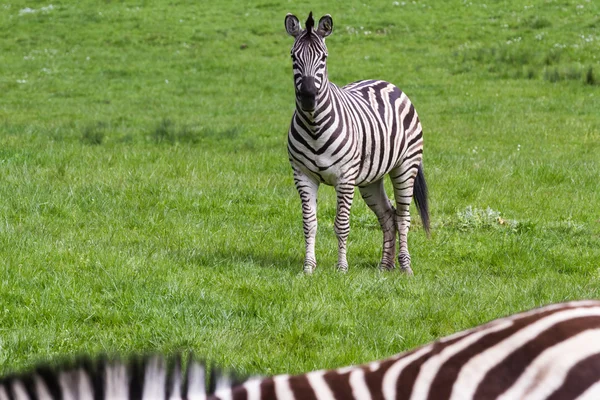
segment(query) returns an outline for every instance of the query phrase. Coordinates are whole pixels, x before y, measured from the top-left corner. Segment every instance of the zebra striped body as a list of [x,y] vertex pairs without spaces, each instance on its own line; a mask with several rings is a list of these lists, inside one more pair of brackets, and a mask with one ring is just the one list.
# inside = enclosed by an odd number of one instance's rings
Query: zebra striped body
[[179,362],[167,362],[158,358],[151,358],[142,363],[98,363],[61,370],[39,369],[34,373],[0,379],[0,400],[15,399],[138,399],[302,400],[391,399],[417,400],[472,399],[578,399],[585,400],[600,399],[600,301],[578,301],[547,306],[496,320],[481,326],[455,334],[408,352],[364,365],[312,372],[301,375],[282,375],[266,378],[254,378],[235,385],[227,379],[216,380],[210,386],[203,366],[192,362],[183,373]]
[[313,113],[314,119],[304,113],[296,111],[293,117],[288,141],[289,153],[293,163],[305,174],[318,181],[333,186],[344,180],[349,180],[357,187],[365,187],[381,179],[393,169],[399,167],[405,158],[414,159],[418,167],[421,160],[422,146],[422,129],[414,108],[407,96],[393,84],[384,81],[364,80],[349,84],[341,88],[330,82],[323,92],[322,102],[337,112]]
[[[323,39],[331,33],[333,24],[330,16],[321,17],[318,28],[313,30],[312,12],[305,30],[301,30],[297,18],[289,13],[286,19],[286,30],[296,38],[292,51],[296,97],[296,107],[288,134],[288,152],[294,175],[294,180],[301,199],[306,249],[304,268],[309,274],[317,267],[314,249],[317,226],[316,209],[317,190],[321,183],[334,186],[337,194],[337,206],[335,229],[338,239],[338,270],[347,271],[346,246],[349,229],[349,216],[355,187],[359,187],[360,194],[377,217],[383,232],[383,249],[380,267],[387,270],[395,268],[396,240],[397,235],[400,267],[407,273],[412,273],[407,243],[407,235],[410,225],[409,205],[414,194],[425,227],[428,231],[427,193],[422,167],[423,138],[421,125],[415,109],[406,95],[391,83],[375,80],[358,81],[341,88],[328,81],[326,65],[327,50]],[[392,206],[384,190],[383,179],[388,174],[393,184],[396,209]]]

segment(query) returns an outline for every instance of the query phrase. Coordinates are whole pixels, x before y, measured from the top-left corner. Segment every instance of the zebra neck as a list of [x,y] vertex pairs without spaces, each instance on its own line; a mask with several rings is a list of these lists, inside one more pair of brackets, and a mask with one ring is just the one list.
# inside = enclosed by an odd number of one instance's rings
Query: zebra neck
[[320,137],[333,123],[339,116],[336,111],[337,107],[337,101],[334,94],[336,88],[334,84],[326,81],[318,95],[314,111],[306,111],[301,108],[299,104],[296,105],[296,124],[300,129],[314,138]]

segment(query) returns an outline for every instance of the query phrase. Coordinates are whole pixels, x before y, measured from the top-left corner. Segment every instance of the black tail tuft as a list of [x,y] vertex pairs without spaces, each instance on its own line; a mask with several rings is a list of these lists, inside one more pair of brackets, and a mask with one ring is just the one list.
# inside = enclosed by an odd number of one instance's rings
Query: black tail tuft
[[428,236],[430,232],[430,225],[428,203],[428,191],[423,170],[423,164],[421,163],[418,168],[418,172],[414,182],[413,195],[414,200],[421,217],[422,224]]

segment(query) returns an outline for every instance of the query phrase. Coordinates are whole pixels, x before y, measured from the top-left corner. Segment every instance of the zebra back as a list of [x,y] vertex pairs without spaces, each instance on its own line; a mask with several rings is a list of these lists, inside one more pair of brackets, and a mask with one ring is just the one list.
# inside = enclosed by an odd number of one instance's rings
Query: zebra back
[[310,372],[306,374],[293,376],[284,375],[244,384],[233,389],[215,393],[222,400],[271,399],[362,399],[366,400],[381,399],[431,400],[448,399],[456,400],[471,399],[600,399],[600,301],[578,301],[551,305],[492,321],[478,327],[457,333],[410,351],[364,365]]
[[192,361],[184,368],[179,358],[169,359],[154,357],[126,362],[116,361],[81,361],[60,368],[40,367],[29,373],[6,377],[0,380],[0,400],[55,399],[193,399],[226,400],[313,399],[326,400],[362,399],[366,400],[381,399],[433,400],[444,399],[600,399],[600,301],[580,301],[551,305],[492,321],[481,326],[451,335],[413,350],[382,360],[363,365],[316,371],[298,375],[283,375],[234,381],[222,375],[210,377],[202,363]]

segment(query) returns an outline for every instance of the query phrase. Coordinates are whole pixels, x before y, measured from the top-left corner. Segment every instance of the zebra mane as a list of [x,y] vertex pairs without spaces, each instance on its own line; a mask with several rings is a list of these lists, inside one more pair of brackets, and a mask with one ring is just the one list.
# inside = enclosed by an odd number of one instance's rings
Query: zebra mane
[[30,399],[94,398],[99,399],[143,398],[171,399],[205,398],[220,390],[232,388],[254,378],[217,368],[214,364],[199,361],[190,356],[187,362],[179,354],[170,357],[156,356],[132,356],[127,359],[113,358],[102,356],[96,358],[82,357],[57,362],[40,363],[27,371],[0,377],[0,399],[11,398],[19,398],[18,393],[26,393]]
[[307,33],[309,35],[311,34],[314,27],[314,20],[312,15],[312,11],[311,10],[305,24]]

